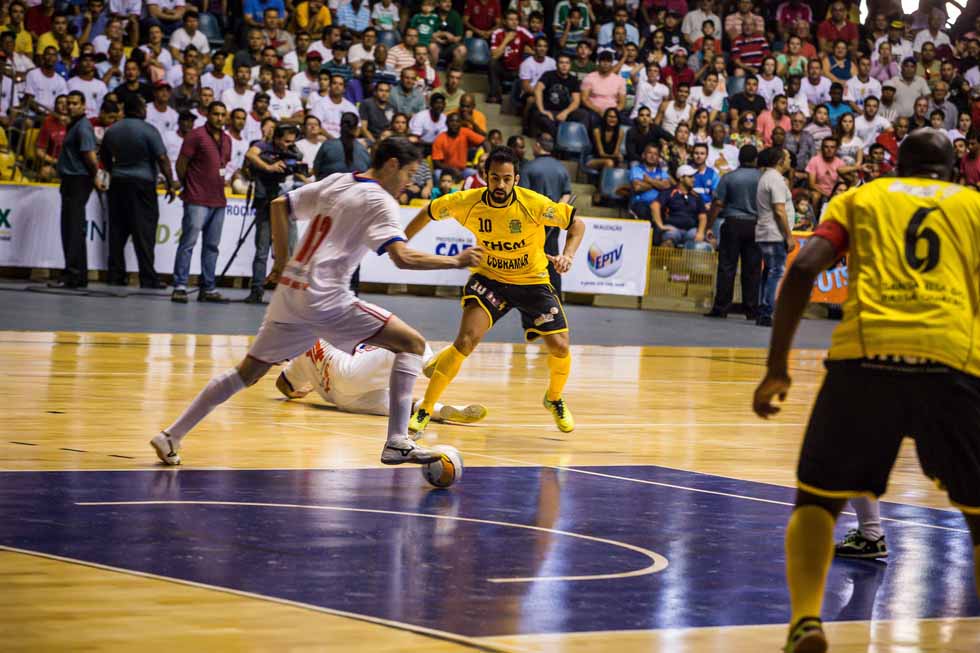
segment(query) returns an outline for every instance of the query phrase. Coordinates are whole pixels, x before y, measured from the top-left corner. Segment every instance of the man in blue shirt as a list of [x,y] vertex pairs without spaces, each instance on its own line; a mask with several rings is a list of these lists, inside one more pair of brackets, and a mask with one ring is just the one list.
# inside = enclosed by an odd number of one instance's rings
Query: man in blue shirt
[[652,205],[662,191],[668,190],[673,185],[668,173],[660,166],[660,151],[658,145],[649,142],[642,152],[642,161],[631,168],[630,177],[633,192],[630,202],[630,210],[637,218],[653,220]]
[[694,191],[699,194],[704,202],[707,209],[710,210],[711,204],[715,190],[719,183],[721,178],[718,172],[707,165],[708,148],[707,144],[696,144],[693,148],[693,157],[694,167],[696,171],[694,178]]
[[696,171],[691,165],[681,165],[677,171],[678,185],[670,191],[660,194],[652,205],[653,220],[655,228],[654,243],[679,247],[691,244],[704,243],[707,218],[705,204],[699,194],[694,191],[694,178]]
[[831,85],[829,93],[831,100],[825,104],[828,110],[831,126],[836,127],[841,116],[847,113],[854,113],[850,104],[843,102],[843,96],[844,92],[843,85],[835,82]]
[[246,24],[250,27],[259,28],[263,27],[264,15],[265,10],[273,8],[278,11],[280,19],[285,19],[286,15],[285,10],[285,6],[283,0],[244,0],[243,7],[243,12]]

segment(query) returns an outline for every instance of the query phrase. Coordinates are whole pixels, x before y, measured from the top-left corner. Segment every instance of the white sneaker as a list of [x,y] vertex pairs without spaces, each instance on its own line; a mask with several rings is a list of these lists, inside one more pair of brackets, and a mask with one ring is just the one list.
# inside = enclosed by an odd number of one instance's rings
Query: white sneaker
[[488,409],[484,406],[477,404],[471,404],[461,409],[450,405],[443,405],[439,412],[439,421],[448,421],[465,424],[474,423],[483,420],[488,414]]
[[179,454],[179,443],[175,442],[173,438],[164,432],[160,432],[149,441],[155,452],[158,457],[164,464],[174,466],[182,464]]
[[426,464],[439,460],[441,456],[438,452],[415,444],[407,435],[399,438],[390,439],[387,441],[381,456],[381,462],[386,465],[397,465],[405,463]]

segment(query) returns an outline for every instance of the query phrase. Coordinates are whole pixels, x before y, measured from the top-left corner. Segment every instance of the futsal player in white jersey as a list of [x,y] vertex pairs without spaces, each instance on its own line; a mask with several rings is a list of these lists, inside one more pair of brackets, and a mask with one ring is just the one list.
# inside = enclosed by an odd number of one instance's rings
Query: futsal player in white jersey
[[[305,354],[292,360],[277,380],[276,386],[285,397],[299,400],[314,391],[325,401],[346,412],[374,415],[389,415],[389,377],[396,355],[390,351],[368,345],[358,345],[353,354],[342,351],[319,339]],[[434,407],[433,420],[472,423],[482,420],[488,414],[486,407],[476,404],[458,407],[436,403]],[[424,366],[434,355],[427,343],[422,359]]]
[[[301,356],[321,338],[348,352],[363,343],[387,349],[395,354],[389,378],[389,412],[388,437],[380,459],[383,464],[426,463],[439,459],[439,454],[417,444],[409,437],[407,428],[412,408],[412,389],[421,366],[426,341],[417,331],[386,310],[358,299],[350,290],[350,277],[368,252],[387,253],[397,267],[404,269],[444,269],[472,267],[481,262],[483,251],[472,247],[453,257],[426,254],[409,248],[400,223],[397,196],[415,175],[420,155],[416,147],[405,139],[386,139],[378,144],[369,170],[362,174],[338,173],[274,199],[270,211],[275,262],[270,279],[279,283],[259,331],[246,357],[235,367],[212,379],[174,423],[153,437],[150,442],[160,460],[169,465],[179,465],[182,440],[207,414],[239,391],[261,379],[273,365]],[[288,221],[311,221],[292,258],[288,256]]]

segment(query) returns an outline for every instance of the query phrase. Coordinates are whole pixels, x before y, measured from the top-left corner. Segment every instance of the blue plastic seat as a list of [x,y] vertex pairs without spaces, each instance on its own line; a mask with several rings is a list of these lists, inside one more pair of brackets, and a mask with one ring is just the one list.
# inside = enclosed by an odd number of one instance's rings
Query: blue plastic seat
[[616,191],[624,186],[630,186],[630,175],[628,170],[624,168],[605,168],[602,172],[599,181],[599,193],[603,202],[616,203],[621,203],[626,199],[620,195]]
[[489,65],[491,58],[489,43],[485,39],[472,37],[465,39],[465,44],[467,51],[467,63],[471,66],[480,68],[484,68]]
[[381,31],[377,33],[378,43],[386,46],[389,50],[400,42],[401,40],[400,34],[395,30],[391,30],[387,31]]
[[219,48],[224,46],[224,37],[220,26],[217,19],[213,14],[206,12],[201,12],[198,14],[199,20],[199,30],[207,37],[210,46]]
[[585,126],[577,122],[567,121],[559,124],[556,144],[557,152],[577,158],[582,158],[588,155],[592,150],[592,145],[589,136],[588,131]]

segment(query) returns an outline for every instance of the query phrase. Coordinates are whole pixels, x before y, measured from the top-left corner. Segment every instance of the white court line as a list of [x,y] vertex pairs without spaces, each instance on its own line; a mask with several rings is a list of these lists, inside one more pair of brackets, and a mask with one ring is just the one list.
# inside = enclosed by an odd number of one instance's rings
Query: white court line
[[[612,422],[595,424],[576,424],[576,430],[598,428],[608,429],[627,428],[642,428],[646,427],[661,428],[679,428],[721,427],[758,428],[796,427],[806,427],[806,423],[764,422],[758,423],[715,423],[703,422],[669,423],[648,422],[632,423],[616,423]],[[542,428],[542,422],[525,424],[517,423],[486,423],[488,428],[531,428],[538,429]]]
[[[687,491],[785,506],[794,507],[794,503],[704,489],[603,473],[572,467],[553,465],[468,451],[462,451],[467,456],[473,456],[533,467],[540,467],[624,481],[658,486]],[[302,429],[361,439],[367,439],[378,440],[376,436],[364,436],[315,427],[304,424],[280,421],[279,424]],[[969,533],[969,529],[961,529],[894,518],[882,517],[881,520],[905,525],[922,527],[961,533]],[[842,514],[854,516],[852,512],[842,511]],[[677,470],[692,473],[701,473],[687,470]],[[742,479],[729,479],[734,480],[746,482]]]
[[483,524],[523,529],[566,536],[609,545],[639,553],[650,559],[653,563],[644,568],[627,572],[574,576],[552,576],[501,578],[486,578],[493,583],[551,582],[566,581],[606,580],[635,577],[657,573],[668,567],[668,561],[662,555],[647,549],[618,541],[549,528],[499,521],[443,515],[411,512],[331,506],[294,504],[200,500],[149,500],[137,501],[77,502],[77,506],[122,506],[167,505],[245,506],[250,507],[283,508],[361,513],[425,518]]
[[319,606],[312,604],[259,594],[241,590],[112,566],[94,562],[8,546],[0,545],[1,550],[64,562],[156,580],[164,581],[197,588],[211,590],[233,595],[270,602],[375,624],[455,643],[491,653],[530,653],[535,650],[517,646],[494,644],[483,642],[478,639],[427,627]]

